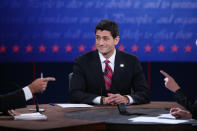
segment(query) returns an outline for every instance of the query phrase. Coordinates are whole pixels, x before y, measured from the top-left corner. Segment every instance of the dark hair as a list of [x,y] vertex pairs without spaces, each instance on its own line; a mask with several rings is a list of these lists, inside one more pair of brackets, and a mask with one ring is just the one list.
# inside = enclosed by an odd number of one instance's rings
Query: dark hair
[[114,21],[108,20],[101,20],[97,25],[95,29],[95,33],[96,35],[96,31],[99,30],[103,31],[104,30],[110,31],[113,38],[117,38],[115,37],[119,36],[119,31],[118,26]]

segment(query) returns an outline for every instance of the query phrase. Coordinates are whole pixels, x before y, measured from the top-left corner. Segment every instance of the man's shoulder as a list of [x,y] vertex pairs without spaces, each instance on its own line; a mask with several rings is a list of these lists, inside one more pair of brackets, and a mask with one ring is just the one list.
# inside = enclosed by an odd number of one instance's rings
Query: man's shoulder
[[76,60],[89,60],[93,58],[97,55],[98,55],[98,53],[95,49],[95,51],[91,51],[81,55],[76,58]]
[[120,57],[124,59],[129,59],[138,60],[138,57],[134,55],[127,52],[119,51],[117,51],[117,53],[119,56]]

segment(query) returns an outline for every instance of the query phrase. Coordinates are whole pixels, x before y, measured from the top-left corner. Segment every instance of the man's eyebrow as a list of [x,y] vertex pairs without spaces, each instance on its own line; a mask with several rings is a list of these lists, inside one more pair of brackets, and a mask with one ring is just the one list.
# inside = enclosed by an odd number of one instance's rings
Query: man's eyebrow
[[110,36],[106,36],[96,35],[97,36],[105,37],[109,37]]
[[96,37],[98,37],[107,38],[111,36],[104,36],[96,35]]

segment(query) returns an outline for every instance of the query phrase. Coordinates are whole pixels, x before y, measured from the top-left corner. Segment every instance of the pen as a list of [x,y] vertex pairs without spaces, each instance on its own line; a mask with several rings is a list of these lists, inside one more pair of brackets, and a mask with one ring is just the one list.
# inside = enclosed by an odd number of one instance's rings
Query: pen
[[[41,71],[40,75],[40,79],[43,79],[43,73]],[[43,92],[44,91],[40,92],[43,93]]]
[[49,103],[49,105],[54,106],[55,106],[54,103]]
[[132,104],[126,104],[126,106],[130,106]]
[[42,80],[43,76],[43,73],[41,72],[40,77]]

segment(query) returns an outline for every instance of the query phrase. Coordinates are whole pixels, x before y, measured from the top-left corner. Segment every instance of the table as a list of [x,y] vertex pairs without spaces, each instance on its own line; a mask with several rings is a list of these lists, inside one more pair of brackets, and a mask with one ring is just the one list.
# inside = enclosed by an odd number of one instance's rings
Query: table
[[[99,121],[83,120],[70,118],[65,116],[65,113],[68,113],[76,111],[87,110],[108,109],[112,109],[116,110],[117,106],[97,106],[90,108],[62,108],[58,106],[52,106],[47,104],[43,104],[39,107],[47,110],[43,113],[43,114],[47,115],[48,119],[45,121],[15,121],[8,119],[0,120],[0,131],[25,130],[36,130],[49,130],[47,131],[53,130],[58,131],[67,130],[72,131],[76,130],[85,131],[96,131],[101,130],[99,131],[110,130],[137,130],[135,131],[142,130],[147,130],[145,131],[154,130],[158,130],[162,131],[171,130],[175,130],[179,131],[184,130],[189,130],[193,131],[197,129],[191,125],[184,124],[174,125],[164,125],[160,124],[156,125],[141,125],[119,124],[107,123]],[[152,102],[148,104],[138,105],[132,105],[126,108],[132,109],[141,108],[168,108],[177,107],[184,108],[175,102]],[[35,106],[34,105],[30,105],[25,108],[18,109],[15,111],[22,113],[29,113],[28,109],[31,108],[35,108]]]

